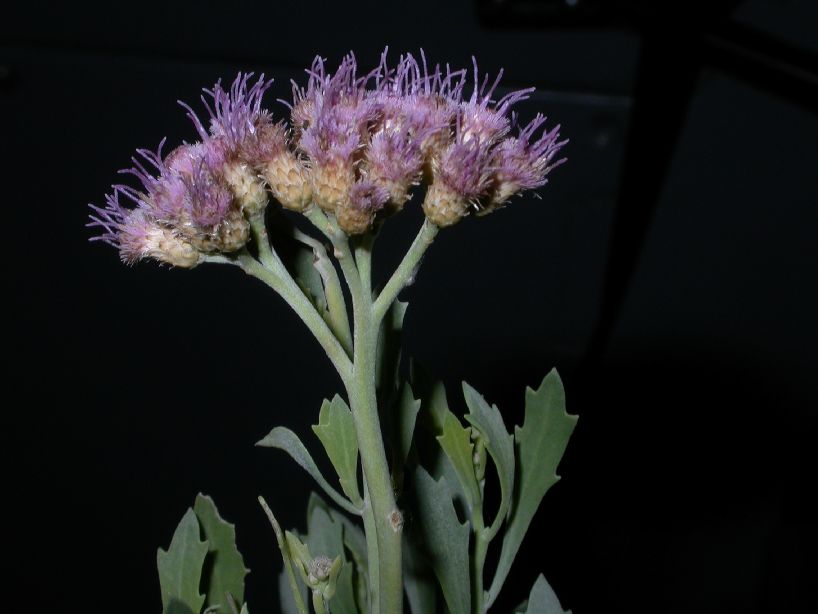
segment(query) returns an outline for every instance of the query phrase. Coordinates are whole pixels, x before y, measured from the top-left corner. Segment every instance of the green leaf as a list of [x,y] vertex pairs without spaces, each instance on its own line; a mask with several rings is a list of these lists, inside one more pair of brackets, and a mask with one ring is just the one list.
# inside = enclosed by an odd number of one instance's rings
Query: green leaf
[[442,434],[437,437],[438,442],[453,465],[457,478],[466,496],[469,509],[479,504],[481,498],[479,488],[475,474],[473,459],[474,447],[471,441],[469,430],[463,427],[461,423],[453,413],[447,409],[443,422]]
[[335,395],[331,402],[325,400],[321,407],[319,415],[319,424],[312,427],[315,433],[321,441],[333,466],[338,474],[341,487],[344,492],[359,507],[362,501],[359,492],[357,476],[358,460],[358,446],[354,422],[351,411],[345,402],[339,395]]
[[[293,567],[295,562],[291,553],[285,536],[269,505],[263,497],[259,496],[258,501],[268,518],[274,531],[276,541],[282,556],[284,567],[279,577],[279,594],[282,611],[286,614],[308,614],[304,603],[306,599],[306,588],[298,583]],[[288,586],[290,590],[286,590]]]
[[193,508],[208,545],[209,570],[205,582],[207,607],[219,606],[221,612],[230,612],[230,606],[227,595],[230,594],[237,604],[244,603],[244,579],[249,570],[245,568],[243,559],[236,545],[235,526],[222,519],[212,499],[200,493],[197,497]]
[[412,443],[417,416],[421,405],[421,401],[414,398],[412,389],[407,381],[402,387],[401,395],[396,410],[397,415],[395,420],[397,427],[397,431],[394,441],[397,448],[395,452],[395,465],[403,467],[406,463]]
[[518,464],[517,486],[501,550],[498,566],[489,593],[489,603],[494,600],[502,587],[528,528],[545,494],[559,479],[556,471],[577,421],[577,416],[566,413],[564,387],[556,370],[552,370],[544,379],[538,390],[526,389],[526,403],[524,425],[515,429]]
[[571,614],[570,611],[563,610],[556,595],[542,574],[540,574],[532,588],[528,601],[527,608],[524,614]]
[[304,614],[306,608],[303,610],[299,609],[294,592],[297,591],[300,597],[302,604],[308,601],[308,591],[304,583],[300,583],[296,584],[294,589],[290,581],[287,569],[283,569],[279,574],[278,579],[279,601],[282,614]]
[[284,451],[290,455],[293,460],[309,473],[335,503],[351,514],[360,515],[360,509],[354,505],[330,485],[323,476],[307,450],[294,432],[284,427],[276,427],[265,437],[255,444],[258,446],[276,448]]
[[208,551],[208,542],[201,540],[199,523],[193,510],[189,508],[177,527],[168,550],[157,549],[157,565],[160,583],[163,611],[181,614],[186,607],[195,614],[200,613],[205,601],[205,596],[200,594],[199,590],[203,565]]
[[514,437],[508,433],[499,410],[495,405],[490,406],[476,390],[464,382],[463,389],[466,403],[470,411],[464,418],[477,430],[484,439],[486,447],[494,462],[500,482],[501,496],[499,509],[490,529],[491,533],[496,532],[510,508],[513,494],[515,467],[514,444]]
[[357,609],[353,584],[352,566],[348,562],[343,542],[343,525],[332,518],[324,505],[315,504],[309,506],[308,528],[306,540],[309,551],[313,557],[323,555],[333,559],[340,558],[343,566],[336,580],[335,593],[330,602],[332,614],[357,614]]
[[436,612],[437,598],[435,578],[428,561],[418,549],[411,537],[408,533],[403,545],[404,588],[412,614],[432,614]]
[[299,248],[296,251],[292,260],[295,280],[311,301],[315,306],[321,315],[325,316],[328,310],[327,303],[322,278],[316,266],[316,255],[314,251],[310,249],[303,249]]
[[424,546],[443,593],[446,603],[451,614],[469,614],[471,607],[471,598],[469,568],[469,541],[470,531],[468,523],[460,523],[454,508],[451,491],[445,480],[436,481],[421,467],[417,468],[415,484],[419,518],[418,524]]

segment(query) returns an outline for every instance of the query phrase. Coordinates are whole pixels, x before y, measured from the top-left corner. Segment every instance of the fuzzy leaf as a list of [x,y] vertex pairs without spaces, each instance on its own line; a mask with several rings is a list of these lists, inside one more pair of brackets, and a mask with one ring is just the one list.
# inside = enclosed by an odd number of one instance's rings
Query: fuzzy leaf
[[327,311],[327,303],[322,278],[315,264],[315,255],[312,249],[303,249],[299,248],[295,253],[292,260],[295,280],[318,310],[320,314],[325,315]]
[[284,427],[276,427],[265,437],[256,444],[258,446],[276,448],[286,452],[317,482],[334,502],[351,514],[360,514],[360,510],[330,485],[323,476],[307,450],[294,432]]
[[395,443],[399,448],[396,452],[395,464],[402,467],[406,463],[412,443],[417,416],[421,405],[421,401],[414,398],[413,391],[408,382],[403,384],[401,394],[397,407],[397,417],[396,415],[397,432],[394,439]]
[[427,560],[414,544],[408,534],[403,546],[404,587],[411,614],[432,614],[436,612],[437,598],[435,578]]
[[243,558],[236,546],[235,526],[222,519],[212,499],[200,493],[197,497],[193,508],[208,544],[208,572],[205,581],[207,607],[219,606],[221,612],[230,612],[230,604],[227,596],[229,593],[238,605],[244,603],[244,579],[249,570],[245,568]]
[[496,597],[506,578],[528,528],[545,494],[559,479],[556,471],[578,419],[576,415],[570,415],[566,412],[564,387],[556,370],[552,370],[544,379],[538,390],[527,389],[524,426],[515,428],[518,469],[517,485],[501,550],[499,562],[490,591],[490,601]]
[[418,524],[429,560],[441,587],[446,603],[451,614],[468,614],[471,610],[471,598],[469,568],[469,541],[470,531],[468,523],[460,523],[454,508],[451,491],[445,480],[436,481],[421,467],[417,468],[415,484],[419,518]]
[[458,480],[467,498],[467,502],[470,510],[480,502],[480,493],[475,474],[473,456],[474,447],[471,441],[469,430],[463,427],[461,423],[451,411],[447,410],[443,422],[442,434],[436,438],[453,466]]
[[208,542],[201,540],[199,523],[193,510],[189,508],[177,527],[168,550],[157,549],[157,562],[163,609],[167,613],[181,614],[187,608],[194,614],[198,614],[204,605],[205,596],[200,594],[199,590],[203,565],[208,551]]
[[358,456],[358,446],[353,417],[345,401],[337,394],[330,402],[325,400],[321,407],[319,417],[319,424],[312,427],[315,433],[321,441],[338,475],[341,487],[344,492],[356,505],[360,505],[361,499],[359,492],[357,476]]
[[282,614],[303,614],[298,605],[293,590],[298,591],[303,603],[308,601],[308,589],[303,582],[298,582],[294,590],[286,568],[279,573],[278,579],[279,601]]
[[563,610],[556,595],[542,574],[540,574],[532,588],[528,601],[525,614],[571,614],[570,611]]
[[508,433],[499,410],[495,405],[489,406],[483,397],[473,388],[464,381],[463,388],[466,403],[470,411],[464,418],[485,438],[486,447],[494,462],[500,482],[501,496],[500,506],[493,524],[502,522],[510,508],[513,494],[515,467],[514,444],[513,436]]

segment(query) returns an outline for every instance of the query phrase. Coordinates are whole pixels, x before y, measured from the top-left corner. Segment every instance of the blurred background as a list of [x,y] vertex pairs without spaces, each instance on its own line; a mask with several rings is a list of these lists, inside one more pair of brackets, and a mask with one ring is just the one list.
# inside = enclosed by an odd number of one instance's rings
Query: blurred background
[[[582,416],[561,467],[562,481],[548,494],[497,607],[505,612],[523,598],[541,570],[573,612],[818,612],[818,507],[814,502],[818,416],[818,4],[812,0],[771,0],[670,2],[578,0],[434,0],[309,3],[189,1],[93,4],[17,1],[0,18],[0,170],[7,248],[3,259],[4,317],[4,507],[12,512],[6,526],[6,594],[26,604],[25,611],[152,612],[161,608],[154,558],[199,490],[211,494],[237,531],[249,568],[249,599],[253,612],[276,612],[279,554],[255,496],[264,493],[285,526],[302,527],[311,482],[281,453],[252,446],[277,423],[307,435],[321,402],[341,386],[318,347],[277,296],[236,270],[209,265],[182,272],[144,263],[127,270],[112,249],[88,243],[87,202],[99,203],[136,148],[196,138],[176,99],[196,102],[200,88],[248,69],[277,78],[267,101],[282,116],[291,78],[301,79],[316,52],[336,63],[351,48],[370,67],[387,44],[392,57],[423,47],[430,61],[468,67],[474,54],[484,72],[505,68],[505,89],[537,85],[537,94],[519,108],[524,117],[541,110],[562,127],[569,162],[554,172],[539,201],[528,196],[489,218],[469,219],[440,235],[408,292],[407,350],[454,391],[464,378],[502,408],[508,426],[522,422],[524,386],[534,386],[555,365],[565,380],[570,411]],[[383,228],[377,274],[383,281],[422,219],[417,204]]]

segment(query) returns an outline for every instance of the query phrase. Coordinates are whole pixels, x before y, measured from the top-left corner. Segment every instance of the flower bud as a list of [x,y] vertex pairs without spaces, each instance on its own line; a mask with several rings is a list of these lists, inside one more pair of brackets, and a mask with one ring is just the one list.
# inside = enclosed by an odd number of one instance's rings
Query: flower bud
[[231,189],[241,210],[249,215],[253,215],[261,212],[266,208],[268,200],[264,185],[260,177],[246,164],[238,162],[228,162],[222,170],[224,179]]
[[464,198],[441,182],[433,182],[429,187],[422,205],[426,217],[432,222],[441,228],[450,226],[456,223],[465,216],[468,210],[468,204]]
[[283,151],[263,166],[263,175],[273,195],[283,207],[296,211],[303,211],[312,200],[312,187],[310,182],[308,170],[292,152]]
[[389,192],[372,181],[357,181],[349,191],[349,198],[336,208],[335,214],[340,228],[348,235],[362,234],[371,228],[377,213],[389,199]]
[[316,165],[311,168],[312,189],[314,202],[326,212],[335,213],[337,208],[342,207],[347,200],[349,191],[354,181],[354,173],[351,165],[342,164]]

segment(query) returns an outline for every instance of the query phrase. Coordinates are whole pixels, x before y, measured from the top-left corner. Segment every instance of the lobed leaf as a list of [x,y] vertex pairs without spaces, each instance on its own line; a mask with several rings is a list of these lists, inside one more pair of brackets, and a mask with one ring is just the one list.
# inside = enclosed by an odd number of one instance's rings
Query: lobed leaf
[[331,402],[325,400],[321,407],[319,415],[319,424],[312,427],[315,433],[321,441],[333,466],[338,474],[341,487],[344,492],[356,505],[360,506],[361,502],[357,479],[358,457],[358,446],[353,417],[351,411],[343,399],[339,395],[335,395]]
[[454,471],[466,497],[468,506],[470,510],[480,503],[481,496],[475,473],[473,456],[474,452],[474,446],[468,429],[464,427],[455,415],[447,409],[442,424],[442,434],[437,436],[437,440],[452,464]]
[[578,418],[566,412],[564,387],[556,370],[552,370],[544,379],[540,387],[535,391],[527,388],[524,425],[515,429],[518,464],[517,486],[500,554],[498,566],[489,593],[489,603],[493,602],[502,587],[527,530],[544,495],[559,479],[556,471]]
[[208,545],[208,554],[209,562],[207,575],[205,579],[206,593],[206,602],[208,607],[218,606],[220,612],[230,612],[229,594],[238,605],[244,603],[244,579],[249,570],[245,568],[243,558],[236,545],[235,527],[221,518],[213,500],[209,497],[200,493],[196,499],[193,509]]
[[484,438],[486,447],[495,464],[500,484],[501,494],[499,509],[491,527],[492,534],[496,531],[510,509],[514,486],[515,470],[514,437],[508,433],[499,410],[494,404],[490,406],[476,390],[464,382],[463,387],[465,400],[470,412],[464,417],[480,434]]
[[527,602],[527,607],[524,611],[525,614],[571,614],[571,612],[563,610],[556,595],[542,574],[540,574],[534,584]]
[[415,488],[419,513],[418,526],[427,555],[440,585],[448,608],[451,614],[469,614],[471,610],[469,547],[470,530],[467,522],[460,524],[453,504],[452,493],[445,479],[436,482],[422,467],[418,467],[415,476]]
[[157,564],[163,608],[164,613],[181,614],[189,611],[195,614],[199,614],[204,604],[206,597],[199,592],[202,570],[208,550],[208,542],[201,540],[199,523],[193,509],[189,508],[176,528],[170,545],[167,551],[157,549]]

